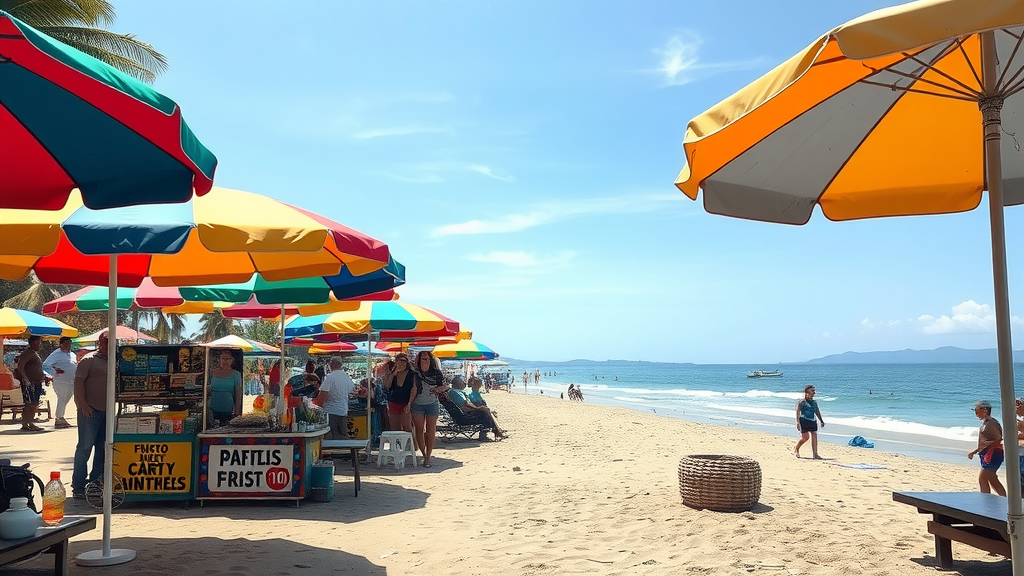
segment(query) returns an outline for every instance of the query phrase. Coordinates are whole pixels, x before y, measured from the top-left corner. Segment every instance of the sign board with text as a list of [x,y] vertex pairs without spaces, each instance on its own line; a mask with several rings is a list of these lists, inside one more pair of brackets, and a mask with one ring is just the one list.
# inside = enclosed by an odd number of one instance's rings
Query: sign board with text
[[290,436],[286,433],[279,437],[271,436],[250,437],[207,435],[200,435],[197,494],[197,498],[271,498],[300,499],[305,497],[308,486],[308,476],[320,441],[319,437]]

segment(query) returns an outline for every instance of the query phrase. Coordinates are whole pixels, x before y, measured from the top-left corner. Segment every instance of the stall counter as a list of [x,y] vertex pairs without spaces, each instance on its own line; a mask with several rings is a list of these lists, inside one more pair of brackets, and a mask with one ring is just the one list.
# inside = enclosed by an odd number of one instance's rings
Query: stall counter
[[305,498],[310,487],[310,479],[313,462],[319,458],[322,437],[328,433],[327,427],[305,432],[272,432],[227,426],[199,433],[197,500],[216,499],[265,499],[298,500]]

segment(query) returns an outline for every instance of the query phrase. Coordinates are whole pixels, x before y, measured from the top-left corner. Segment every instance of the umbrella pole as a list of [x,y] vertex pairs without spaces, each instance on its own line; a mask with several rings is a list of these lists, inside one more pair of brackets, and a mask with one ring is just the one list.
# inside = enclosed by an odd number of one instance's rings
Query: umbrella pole
[[76,557],[76,564],[86,566],[106,566],[122,564],[133,560],[136,556],[135,550],[127,549],[111,549],[112,484],[113,474],[112,466],[116,409],[115,395],[116,391],[115,380],[117,345],[116,335],[117,317],[117,255],[112,253],[109,257],[108,297],[108,347],[106,352],[107,360],[107,377],[103,481],[103,504],[102,549],[86,552]]
[[372,358],[371,351],[373,339],[372,331],[367,334],[367,373],[366,377],[367,387],[367,438],[366,461],[370,462],[371,457],[373,425],[373,394],[374,384],[371,380],[372,376]]
[[285,314],[285,304],[281,303],[281,336],[280,359],[278,397],[278,412],[279,416],[285,413],[287,400],[284,396],[284,387],[287,380],[285,373],[285,325],[286,321]]
[[995,40],[993,31],[981,33],[982,57],[982,78],[986,97],[978,103],[983,116],[986,180],[988,185],[998,353],[998,367],[1005,453],[1007,501],[1008,506],[1007,527],[1012,558],[1013,575],[1024,575],[1024,544],[1018,531],[1024,524],[1021,495],[1019,449],[1016,439],[1016,414],[1006,257],[1000,143],[1000,112],[1004,97],[999,92]]

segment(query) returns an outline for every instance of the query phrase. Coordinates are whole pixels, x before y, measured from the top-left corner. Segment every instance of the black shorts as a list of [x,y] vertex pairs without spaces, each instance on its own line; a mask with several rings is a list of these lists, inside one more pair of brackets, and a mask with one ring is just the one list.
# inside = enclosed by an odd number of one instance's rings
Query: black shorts
[[23,380],[21,382],[21,389],[24,404],[33,405],[37,405],[42,395],[42,382],[30,383]]
[[818,429],[817,420],[808,420],[801,418],[799,419],[800,429],[801,433],[812,432],[816,432]]

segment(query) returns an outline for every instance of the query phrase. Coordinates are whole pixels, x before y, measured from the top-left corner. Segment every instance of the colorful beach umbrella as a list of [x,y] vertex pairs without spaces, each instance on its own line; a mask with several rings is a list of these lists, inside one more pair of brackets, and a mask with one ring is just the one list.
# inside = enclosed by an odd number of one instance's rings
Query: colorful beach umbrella
[[[129,342],[133,343],[140,342],[159,342],[156,338],[124,325],[117,325],[114,333],[118,342]],[[75,343],[88,346],[97,344],[99,336],[106,331],[109,335],[109,329],[106,328],[75,339]]]
[[473,340],[467,339],[458,342],[436,345],[433,349],[433,354],[439,358],[474,359],[491,360],[497,358],[498,354],[488,347]]
[[241,349],[246,356],[276,356],[282,351],[278,348],[265,343],[232,334],[202,345],[209,347],[228,347]]
[[[244,303],[254,300],[261,304],[330,304],[342,300],[391,300],[395,298],[393,289],[405,283],[405,267],[391,257],[386,266],[378,270],[357,276],[345,268],[341,273],[327,277],[317,276],[280,281],[270,281],[260,275],[256,275],[245,282],[196,286],[183,286],[179,293],[185,300],[200,301]],[[339,310],[338,306],[328,306],[328,310],[322,311],[312,308],[304,314],[324,313]],[[296,313],[289,310],[288,314]]]
[[23,338],[33,335],[47,337],[77,337],[79,331],[75,328],[61,322],[30,311],[5,307],[0,309],[0,341],[3,337],[14,338]]
[[0,207],[55,210],[64,207],[73,188],[80,189],[86,205],[95,208],[107,208],[132,204],[181,202],[211,189],[217,158],[196,139],[174,101],[110,66],[41,33],[7,13],[0,10],[0,135]]
[[216,187],[208,194],[181,204],[140,206],[95,210],[82,206],[80,196],[75,192],[64,209],[56,211],[20,210],[0,210],[0,255],[0,279],[19,280],[33,270],[41,281],[50,283],[105,284],[109,262],[105,255],[120,254],[117,287],[138,287],[147,276],[158,286],[180,286],[249,281],[256,272],[271,281],[338,274],[345,267],[355,276],[382,269],[390,263],[388,245],[337,223],[261,195]]
[[332,343],[316,343],[308,347],[307,354],[312,355],[326,355],[355,352],[358,348],[355,344],[346,342],[336,342]]
[[[1000,392],[1004,430],[1016,429],[1003,206],[1024,203],[1024,169],[1017,138],[1024,107],[1024,1],[928,0],[876,11],[837,27],[814,41],[808,48],[690,122],[683,142],[687,163],[675,183],[692,200],[703,190],[704,207],[711,213],[770,222],[805,224],[816,205],[831,220],[961,212],[977,208],[987,188],[991,234]],[[1022,507],[1018,443],[1005,442],[1008,527],[1014,574],[1024,574],[1024,541],[1020,539]]]
[[384,334],[399,333],[407,337],[452,336],[459,332],[458,322],[426,308],[404,302],[393,301],[389,302],[360,302],[359,307],[355,310],[315,316],[294,318],[285,324],[285,337],[295,337],[337,334],[348,334],[353,335],[380,332],[380,340],[393,340]]
[[[139,288],[117,288],[116,294],[118,310],[137,310],[158,309],[167,314],[204,314],[220,310],[228,318],[252,318],[275,319],[280,317],[282,306],[275,304],[261,304],[255,299],[264,292],[258,288],[247,302],[238,304],[221,301],[193,301],[184,299],[183,291],[190,290],[189,295],[202,294],[217,295],[217,291],[207,291],[200,287],[157,287],[150,278],[145,278]],[[77,312],[104,311],[109,308],[108,287],[89,286],[47,302],[41,311],[46,315]],[[355,308],[358,304],[354,301],[342,301],[335,298],[328,288],[314,293],[300,289],[295,295],[322,297],[326,295],[327,301],[320,304],[299,306],[289,304],[285,306],[285,315],[295,315],[304,310],[308,315]],[[257,274],[261,284],[267,285],[275,299],[292,293],[278,285],[287,285],[291,282],[267,283]],[[395,297],[393,290],[379,293],[362,295],[360,299],[373,299],[390,300]],[[233,290],[224,295],[232,296],[240,294],[241,290]]]
[[[147,276],[160,286],[239,282],[248,281],[257,271],[271,281],[339,273],[344,266],[357,275],[386,267],[391,257],[385,244],[309,212],[258,195],[217,188],[206,195],[177,205],[141,206],[95,210],[84,207],[75,191],[63,210],[50,212],[35,210],[0,210],[0,254],[0,278],[18,281],[34,271],[44,283],[107,284],[110,294],[109,308],[116,308],[116,287],[138,287]],[[110,505],[113,419],[108,419],[106,434],[107,468],[104,472],[103,562],[107,561],[110,544],[111,509]],[[114,355],[108,357],[108,412],[114,413]],[[116,309],[108,309],[108,323],[112,332],[116,323]],[[32,234],[35,241],[25,241]]]

